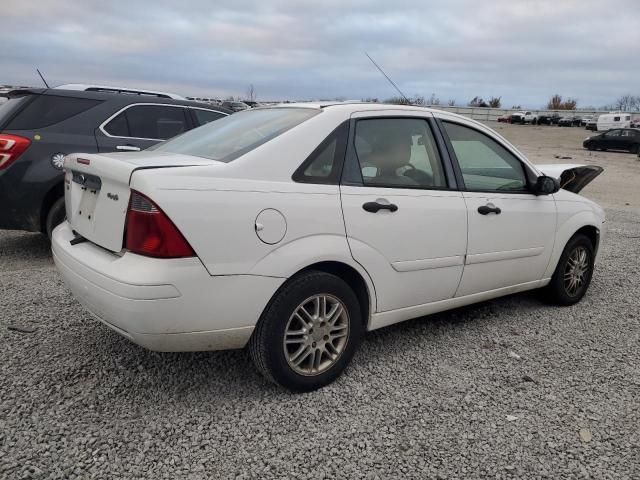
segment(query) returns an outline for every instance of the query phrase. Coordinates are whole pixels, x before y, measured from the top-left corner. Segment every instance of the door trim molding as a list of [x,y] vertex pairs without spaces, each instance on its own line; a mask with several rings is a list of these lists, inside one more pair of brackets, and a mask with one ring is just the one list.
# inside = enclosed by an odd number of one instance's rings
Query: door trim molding
[[398,272],[406,272],[442,268],[458,266],[464,265],[464,256],[460,255],[459,256],[439,257],[438,258],[393,262],[392,265],[393,269]]
[[467,265],[484,263],[522,258],[537,256],[541,255],[544,251],[546,247],[542,246],[540,247],[536,247],[530,248],[504,251],[467,255],[465,263]]

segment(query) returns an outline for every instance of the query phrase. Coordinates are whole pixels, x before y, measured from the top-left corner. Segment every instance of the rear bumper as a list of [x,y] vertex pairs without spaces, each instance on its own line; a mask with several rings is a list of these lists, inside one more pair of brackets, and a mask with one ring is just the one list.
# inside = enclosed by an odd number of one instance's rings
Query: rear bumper
[[69,225],[67,221],[54,230],[52,245],[54,261],[64,280],[78,301],[96,318],[131,341],[149,349],[159,351],[188,351],[242,348],[246,344],[261,313],[284,279],[249,275],[210,276],[198,258],[170,259],[155,259],[128,253],[116,255],[88,242],[73,246],[68,242],[74,237]]

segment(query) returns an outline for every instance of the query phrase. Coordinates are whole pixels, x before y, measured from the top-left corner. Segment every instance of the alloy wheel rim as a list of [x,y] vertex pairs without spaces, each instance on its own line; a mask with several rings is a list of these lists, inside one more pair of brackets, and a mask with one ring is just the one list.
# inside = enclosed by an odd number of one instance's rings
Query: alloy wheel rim
[[287,322],[284,334],[283,345],[285,356],[289,365],[296,373],[306,376],[314,376],[324,373],[336,363],[346,348],[349,337],[349,316],[345,305],[337,298],[328,294],[315,294],[299,304]]
[[586,283],[589,268],[588,253],[585,247],[579,246],[572,251],[566,263],[564,274],[564,284],[567,294],[573,297],[577,295]]

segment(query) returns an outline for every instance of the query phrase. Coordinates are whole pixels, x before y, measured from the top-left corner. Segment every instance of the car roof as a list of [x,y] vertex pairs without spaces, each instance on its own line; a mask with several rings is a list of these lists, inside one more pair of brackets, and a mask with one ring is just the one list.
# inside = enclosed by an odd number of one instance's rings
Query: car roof
[[225,108],[218,105],[214,105],[200,102],[186,100],[182,100],[138,94],[135,95],[113,92],[74,90],[67,90],[58,88],[52,89],[35,89],[20,89],[9,92],[8,97],[13,97],[33,94],[34,95],[45,95],[66,96],[76,98],[85,98],[106,101],[110,101],[119,104],[123,107],[132,104],[162,104],[188,106],[195,108],[222,112],[220,113],[231,114],[231,110]]
[[178,100],[186,100],[186,98],[180,95],[172,93],[142,89],[133,88],[86,84],[65,84],[52,88],[57,89],[69,90],[86,91],[91,91],[111,93],[120,93],[134,95],[149,95],[164,98],[170,98]]

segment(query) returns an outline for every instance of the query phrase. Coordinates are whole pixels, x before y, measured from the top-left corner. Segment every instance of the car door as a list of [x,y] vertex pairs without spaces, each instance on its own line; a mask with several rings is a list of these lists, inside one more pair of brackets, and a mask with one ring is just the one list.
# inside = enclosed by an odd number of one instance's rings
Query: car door
[[548,265],[554,244],[556,224],[556,206],[553,196],[536,196],[530,191],[531,178],[536,175],[505,145],[487,131],[483,131],[472,125],[446,120],[442,124],[457,172],[464,187],[463,194],[468,212],[468,242],[464,271],[456,296],[463,296],[536,281],[541,279]]
[[636,130],[630,129],[625,129],[621,131],[619,139],[619,149],[629,151],[634,151],[634,146],[638,144],[638,139]]
[[99,150],[104,152],[113,151],[139,151],[175,136],[192,128],[192,124],[188,116],[186,107],[178,105],[162,104],[132,104],[119,111],[104,122],[96,131],[96,139]]
[[384,112],[361,112],[353,114],[341,191],[341,198],[348,242],[353,258],[363,266],[372,278],[376,291],[378,312],[382,312],[434,302],[452,297],[461,278],[467,239],[466,207],[461,192],[456,191],[453,173],[446,152],[434,133],[431,115],[423,112],[408,113],[400,118],[396,109],[387,117]]
[[613,129],[603,134],[602,138],[603,138],[602,144],[605,149],[620,149],[620,145],[621,129]]

